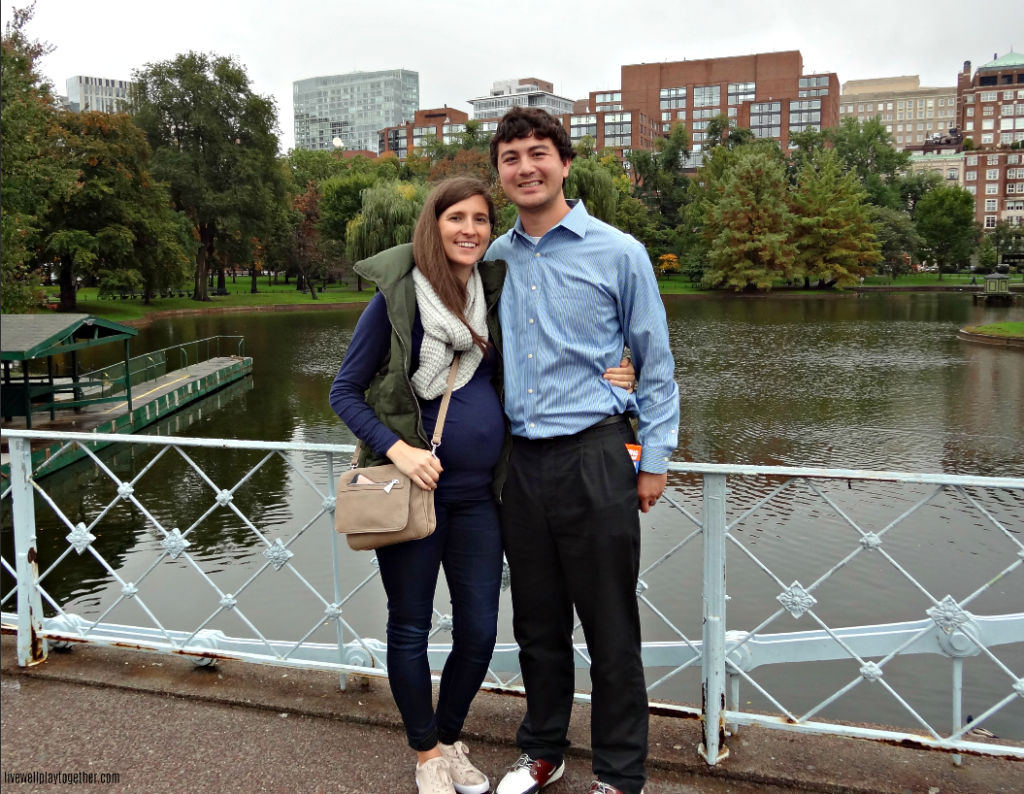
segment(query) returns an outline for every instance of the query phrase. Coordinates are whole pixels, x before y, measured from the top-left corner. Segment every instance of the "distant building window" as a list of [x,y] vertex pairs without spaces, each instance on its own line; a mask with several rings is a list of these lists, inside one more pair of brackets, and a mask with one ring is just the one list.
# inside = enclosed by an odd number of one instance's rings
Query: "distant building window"
[[984,224],[985,228],[990,229],[995,228],[997,224],[996,221],[996,216],[992,215],[986,215],[985,218],[985,222]]
[[745,82],[743,83],[732,83],[728,84],[727,100],[729,105],[738,105],[744,102],[753,101],[755,94],[755,82]]
[[720,94],[721,88],[718,84],[711,86],[699,86],[695,87],[693,97],[693,107],[715,107],[720,106],[721,102]]
[[993,212],[997,211],[997,199],[986,199],[985,204],[985,212]]
[[946,175],[947,180],[957,180],[959,173],[958,169],[954,168],[949,168]]

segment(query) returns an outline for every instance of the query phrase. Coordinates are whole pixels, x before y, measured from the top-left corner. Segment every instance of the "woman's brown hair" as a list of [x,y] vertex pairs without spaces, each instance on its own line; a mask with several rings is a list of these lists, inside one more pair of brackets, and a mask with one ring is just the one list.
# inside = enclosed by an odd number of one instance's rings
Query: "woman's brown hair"
[[495,209],[487,185],[480,180],[468,177],[454,177],[441,182],[430,194],[419,217],[413,236],[413,254],[416,265],[427,279],[445,307],[469,329],[476,345],[486,353],[488,342],[469,326],[464,314],[468,295],[466,287],[457,278],[446,255],[438,224],[440,216],[452,206],[477,195],[482,196],[487,206],[490,223],[492,230],[495,222]]

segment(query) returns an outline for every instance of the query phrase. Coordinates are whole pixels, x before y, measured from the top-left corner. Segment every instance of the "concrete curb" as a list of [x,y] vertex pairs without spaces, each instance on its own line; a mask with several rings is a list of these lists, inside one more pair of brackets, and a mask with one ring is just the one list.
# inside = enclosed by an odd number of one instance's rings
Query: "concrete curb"
[[[701,731],[698,720],[651,716],[649,766],[653,782],[661,774],[681,773],[703,778],[776,786],[795,790],[833,794],[928,794],[1006,794],[1019,791],[1024,764],[1006,760],[965,756],[961,767],[954,766],[948,754],[903,748],[865,741],[805,735],[756,728],[746,729],[729,740],[730,758],[711,769],[696,755]],[[339,691],[337,675],[231,662],[199,669],[185,658],[81,646],[68,653],[51,653],[48,662],[27,669],[17,668],[14,637],[0,639],[0,671],[5,675],[174,697],[182,699],[331,720],[343,731],[343,724],[374,726],[402,732],[401,721],[385,680],[351,680],[347,691]],[[510,763],[516,753],[513,740],[525,706],[521,698],[482,692],[475,701],[463,734],[469,742],[507,748]],[[570,756],[589,757],[589,708],[576,705],[570,727]]]
[[982,344],[1001,347],[1024,349],[1024,338],[1000,336],[995,335],[978,333],[968,330],[968,328],[959,329],[958,338],[961,340],[978,344]]

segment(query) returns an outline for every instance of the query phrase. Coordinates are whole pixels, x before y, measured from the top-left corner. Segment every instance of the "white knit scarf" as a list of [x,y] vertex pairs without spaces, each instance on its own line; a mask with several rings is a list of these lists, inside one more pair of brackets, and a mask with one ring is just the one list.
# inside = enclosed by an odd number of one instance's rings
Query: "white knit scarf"
[[[417,302],[424,331],[418,368],[411,378],[415,392],[421,399],[434,399],[444,394],[455,350],[462,353],[454,387],[454,391],[468,383],[482,359],[483,353],[473,340],[468,328],[445,307],[428,280],[417,267],[412,270]],[[465,315],[474,332],[486,339],[488,334],[486,323],[486,306],[482,283],[478,268],[474,266],[467,288],[468,296]]]

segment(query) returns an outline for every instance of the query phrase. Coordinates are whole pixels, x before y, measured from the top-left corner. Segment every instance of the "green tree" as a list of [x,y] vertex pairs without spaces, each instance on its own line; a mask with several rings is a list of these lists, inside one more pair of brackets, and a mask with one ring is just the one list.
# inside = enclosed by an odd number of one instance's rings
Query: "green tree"
[[921,238],[920,253],[923,259],[934,263],[939,267],[940,281],[943,271],[967,262],[977,245],[978,225],[975,220],[975,199],[973,195],[958,186],[942,186],[934,189],[925,194],[917,204],[915,212],[915,222]]
[[785,167],[779,159],[760,147],[744,147],[737,150],[736,166],[729,171],[722,182],[720,195],[707,214],[705,231],[710,240],[709,261],[712,268],[705,277],[705,283],[710,286],[724,285],[739,290],[747,288],[769,289],[776,278],[792,279],[796,272],[797,247],[792,241],[794,219],[787,205]]
[[1006,219],[998,221],[990,233],[992,241],[998,255],[998,262],[1002,262],[1004,254],[1011,252],[1018,253],[1024,253],[1024,226],[1018,225],[1011,225]]
[[[378,183],[376,172],[355,172],[328,180],[320,186],[321,196],[319,206],[320,218],[318,227],[322,237],[343,253],[345,252],[349,225],[359,214],[362,208],[362,192]],[[358,291],[362,291],[362,280],[357,273],[356,278]]]
[[720,146],[725,146],[730,149],[734,149],[740,146],[751,143],[756,140],[751,129],[737,127],[734,121],[723,113],[707,122],[703,146],[704,150],[710,150]]
[[51,95],[51,88],[38,71],[38,60],[53,49],[50,45],[29,39],[26,28],[34,13],[34,4],[26,8],[15,9],[0,41],[0,180],[0,309],[4,313],[27,311],[41,304],[43,295],[36,272],[30,268],[32,254],[40,245],[41,218],[52,204],[69,196],[75,185],[75,172],[56,146],[56,114]]
[[881,270],[894,279],[910,272],[910,260],[921,244],[921,240],[915,225],[908,212],[884,207],[872,206],[871,211],[871,219],[875,227],[876,240],[880,243],[882,260],[879,264]]
[[288,155],[284,158],[288,172],[292,175],[295,187],[301,191],[309,182],[314,181],[319,183],[344,174],[348,171],[349,165],[339,152],[329,152],[322,150],[310,150],[294,149],[289,151]]
[[978,268],[981,272],[986,273],[992,272],[998,263],[999,255],[993,241],[991,234],[984,234],[978,250]]
[[348,224],[346,239],[346,255],[355,263],[394,246],[411,242],[416,222],[427,196],[425,186],[394,182],[382,182],[364,190],[362,194],[361,212]]
[[190,272],[196,247],[182,226],[182,219],[171,208],[166,188],[153,180],[149,172],[150,150],[143,132],[134,125],[126,114],[64,112],[59,115],[61,153],[78,168],[79,188],[64,199],[53,203],[43,219],[44,246],[40,252],[45,261],[55,258],[58,265],[61,311],[76,311],[77,277],[89,275],[98,279],[102,290],[109,293],[120,289],[141,290],[147,303],[157,290],[177,284]]
[[861,122],[849,116],[841,121],[840,126],[826,130],[827,138],[847,169],[856,172],[862,181],[871,203],[896,209],[902,208],[900,183],[909,167],[911,153],[895,149],[891,135],[877,117]]
[[803,276],[807,287],[815,280],[820,287],[853,286],[861,276],[867,276],[881,257],[863,192],[856,174],[849,172],[844,175],[835,151],[825,150],[801,169],[797,187],[790,195],[790,207],[794,216],[794,241],[797,246],[796,266],[798,274]]
[[188,51],[168,61],[150,63],[134,73],[135,87],[132,98],[135,122],[145,131],[154,152],[152,169],[155,176],[168,184],[175,206],[186,214],[192,223],[199,243],[193,300],[208,301],[207,272],[218,236],[238,233],[237,219],[246,218],[252,226],[268,226],[285,196],[277,161],[278,140],[276,108],[273,98],[253,93],[246,71],[234,58]]
[[595,159],[578,159],[573,160],[565,185],[565,197],[571,199],[581,199],[590,214],[610,224],[614,224],[616,217],[617,191],[610,172]]

